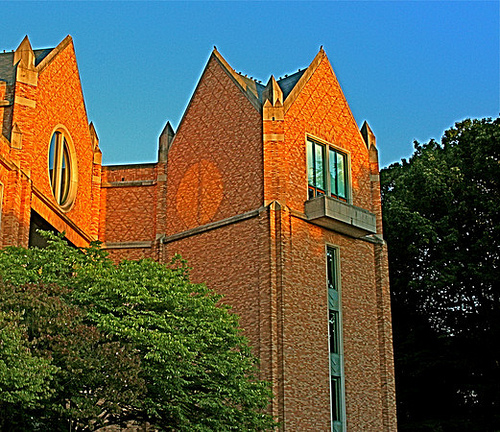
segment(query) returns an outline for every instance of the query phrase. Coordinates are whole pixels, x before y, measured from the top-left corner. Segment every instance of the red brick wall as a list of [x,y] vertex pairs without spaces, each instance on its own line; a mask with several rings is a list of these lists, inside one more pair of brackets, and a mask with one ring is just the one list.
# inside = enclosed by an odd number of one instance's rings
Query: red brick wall
[[[11,166],[0,162],[0,181],[3,185],[3,196],[1,209],[0,242],[0,247],[23,244],[27,244],[27,238],[29,230],[29,219],[27,219],[27,212],[29,217],[29,203],[23,195],[29,188],[30,184],[27,176],[22,173],[18,170],[14,170]],[[25,205],[28,205],[28,211],[26,211]]]
[[259,334],[258,309],[260,259],[262,252],[259,247],[260,243],[260,219],[256,217],[251,219],[206,232],[200,235],[188,237],[182,240],[167,244],[163,246],[165,259],[169,260],[176,252],[186,259],[191,269],[191,280],[196,283],[205,283],[216,292],[225,296],[223,302],[232,306],[234,311],[241,316],[241,323],[245,330],[245,334],[252,340],[254,348],[258,351]]
[[352,204],[369,210],[371,209],[370,170],[367,147],[360,133],[336,78],[325,55],[316,70],[289,109],[285,114],[284,128],[285,134],[285,146],[282,153],[283,157],[284,177],[290,180],[283,185],[287,192],[287,204],[292,208],[300,211],[304,211],[304,203],[307,199],[306,147],[305,140],[306,134],[310,134],[342,149],[350,154],[352,187]]
[[296,217],[291,217],[289,225],[291,240],[283,243],[287,263],[285,267],[284,312],[284,348],[286,385],[285,390],[286,399],[285,406],[287,421],[292,430],[329,430],[329,409],[330,405],[329,386],[328,350],[326,262],[326,244],[339,248],[341,285],[341,300],[345,377],[346,408],[349,431],[384,430],[382,423],[381,384],[379,353],[377,295],[375,287],[374,244],[352,239],[310,224]]
[[[376,272],[374,245],[365,241],[353,239],[313,225],[297,217],[282,217],[279,235],[283,266],[283,339],[284,377],[284,414],[286,423],[293,430],[329,430],[330,404],[329,389],[326,268],[326,244],[339,247],[341,266],[342,308],[347,426],[348,431],[395,430],[395,410],[384,399],[393,389],[391,382],[391,369],[380,361],[381,352],[391,355],[390,336],[390,316],[385,310],[383,319],[380,313],[380,302],[388,303],[388,290],[381,292],[377,280],[385,271]],[[380,202],[378,185],[371,182],[370,171],[375,174],[375,163],[370,163],[368,151],[329,63],[325,56],[285,115],[283,150],[279,152],[282,184],[279,197],[292,210],[304,211],[304,203],[307,199],[306,138],[308,134],[342,149],[350,155],[352,204],[376,213],[380,220]],[[380,323],[388,320],[389,327],[381,328]],[[383,393],[387,384],[392,389]]]
[[[195,282],[203,282],[216,292],[223,295],[223,302],[232,306],[232,310],[240,316],[240,324],[249,340],[254,353],[260,360],[261,378],[273,381],[273,390],[276,395],[280,394],[281,383],[278,356],[278,337],[276,301],[276,288],[273,283],[273,277],[270,270],[272,266],[269,253],[271,228],[269,223],[270,211],[264,210],[260,215],[170,243],[163,246],[163,261],[167,263],[176,252],[187,260],[191,269],[191,279]],[[279,416],[279,406],[283,401],[275,397],[271,404],[270,410],[274,415]]]
[[[291,430],[330,431],[330,391],[329,387],[326,264],[326,244],[339,247],[341,263],[342,304],[346,407],[349,431],[394,430],[394,410],[383,399],[392,391],[382,392],[391,372],[382,365],[381,352],[390,353],[390,336],[380,323],[386,323],[388,316],[381,317],[380,306],[388,297],[388,291],[382,292],[378,281],[385,272],[374,269],[383,258],[375,254],[373,244],[341,235],[313,225],[291,214],[288,209],[303,212],[307,194],[305,139],[307,133],[335,145],[349,154],[353,204],[374,212],[380,217],[377,185],[371,183],[370,170],[375,174],[374,163],[370,166],[368,151],[325,55],[282,121],[265,121],[263,129],[256,128],[260,133],[271,134],[276,140],[265,144],[270,170],[263,173],[263,165],[254,162],[261,160],[262,140],[255,135],[255,145],[246,146],[248,161],[241,158],[240,147],[227,145],[224,140],[232,134],[239,107],[238,101],[250,109],[241,123],[253,129],[254,110],[212,58],[208,66],[168,156],[167,236],[207,223],[257,208],[262,202],[264,174],[270,187],[266,191],[266,200],[279,199],[281,204],[272,206],[257,218],[229,225],[164,245],[164,260],[178,252],[190,261],[194,280],[207,282],[210,287],[226,295],[225,299],[242,318],[241,322],[261,360],[261,376],[272,381],[275,395],[271,410]],[[228,186],[237,185],[242,168],[256,179],[253,186],[227,191]],[[215,101],[211,107],[212,91],[223,94],[230,101],[220,113],[221,105]],[[232,162],[235,170],[220,169],[220,164]],[[231,117],[226,114],[228,107],[236,111]],[[207,161],[203,159],[208,156],[217,156]],[[218,87],[214,83],[226,83]]]
[[[26,106],[16,103],[13,109],[12,122],[17,124],[22,133],[22,150],[11,149],[10,159],[20,158],[20,167],[30,176],[33,185],[52,205],[39,202],[37,210],[44,218],[54,224],[56,228],[67,231],[68,238],[76,244],[85,246],[86,240],[74,230],[51,208],[58,208],[50,186],[48,171],[48,154],[51,136],[57,126],[62,125],[68,130],[74,146],[77,160],[78,182],[76,198],[70,210],[64,213],[71,223],[75,225],[88,236],[97,236],[96,225],[92,226],[92,211],[98,211],[97,200],[92,201],[93,150],[73,45],[71,41],[38,73],[38,81],[36,86],[17,82],[15,88],[15,96],[29,99],[35,103],[35,107]],[[29,212],[31,192],[29,187],[22,192],[21,200],[24,204],[24,214],[17,215],[25,226],[29,223]],[[27,245],[27,234],[23,234],[19,244]],[[4,235],[11,235],[6,231]]]
[[263,199],[262,142],[262,124],[260,115],[223,69],[216,58],[212,56],[203,75],[177,132],[168,154],[167,203],[167,234],[178,232],[258,208]]
[[[147,241],[154,242],[156,234],[156,213],[157,191],[156,175],[157,169],[156,164],[143,164],[145,165],[119,166],[113,166],[103,167],[101,201],[101,218],[99,238],[106,243],[133,242],[143,242]],[[149,248],[131,249],[110,249],[113,259],[135,259],[147,257],[152,257],[153,250]]]

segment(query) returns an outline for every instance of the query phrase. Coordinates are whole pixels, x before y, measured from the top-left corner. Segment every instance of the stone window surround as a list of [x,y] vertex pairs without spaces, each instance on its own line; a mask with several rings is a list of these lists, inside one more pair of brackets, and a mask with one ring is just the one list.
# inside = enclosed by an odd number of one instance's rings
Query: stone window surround
[[[51,133],[49,143],[47,149],[47,174],[49,182],[53,195],[55,201],[61,210],[65,212],[71,210],[75,201],[78,183],[78,164],[75,147],[71,135],[66,127],[62,124],[58,124]],[[50,163],[50,153],[52,145],[52,141],[55,134],[60,134],[67,150],[67,154],[68,158],[67,162],[69,166],[65,169],[69,169],[68,180],[68,190],[62,202],[57,198],[56,193],[60,193],[61,183],[62,184],[60,162],[63,156],[64,148],[59,144],[54,150],[58,153],[59,163],[53,160],[54,168],[56,171],[55,185],[51,176]]]
[[[306,152],[306,180],[307,184],[306,195],[306,200],[312,199],[309,195],[309,180],[308,173],[309,165],[307,159],[307,146],[308,141],[324,146],[325,150],[324,155],[323,168],[325,175],[325,195],[329,197],[343,201],[348,203],[352,203],[351,171],[351,154],[349,151],[313,135],[306,132],[305,140]],[[344,199],[331,194],[331,190],[329,170],[329,151],[330,149],[345,156],[345,168],[344,166],[345,186],[346,190]]]

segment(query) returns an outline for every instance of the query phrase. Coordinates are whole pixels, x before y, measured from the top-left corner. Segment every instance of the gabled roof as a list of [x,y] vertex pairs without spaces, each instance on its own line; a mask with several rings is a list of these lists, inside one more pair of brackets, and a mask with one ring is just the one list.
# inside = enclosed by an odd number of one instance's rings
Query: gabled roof
[[295,86],[306,70],[306,69],[299,71],[287,77],[277,80],[277,82],[281,89],[282,90],[284,99],[288,96]]
[[[318,66],[321,61],[326,55],[322,47],[308,67],[276,81],[283,94],[285,112],[295,99]],[[227,73],[249,99],[256,109],[260,110],[265,102],[265,92],[266,86],[255,80],[235,71],[215,48],[212,55],[217,59]]]

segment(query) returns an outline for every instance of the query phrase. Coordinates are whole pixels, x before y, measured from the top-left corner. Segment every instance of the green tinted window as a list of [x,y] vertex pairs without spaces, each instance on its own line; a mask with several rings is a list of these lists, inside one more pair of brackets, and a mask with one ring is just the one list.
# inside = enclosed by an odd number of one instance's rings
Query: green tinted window
[[308,186],[308,199],[318,196],[327,195],[343,200],[347,200],[348,193],[347,182],[347,156],[337,150],[311,140],[307,140],[306,147]]

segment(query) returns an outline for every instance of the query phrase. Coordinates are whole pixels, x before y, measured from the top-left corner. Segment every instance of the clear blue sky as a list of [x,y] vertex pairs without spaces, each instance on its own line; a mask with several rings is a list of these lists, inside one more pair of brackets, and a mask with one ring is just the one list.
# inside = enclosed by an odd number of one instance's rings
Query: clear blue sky
[[68,33],[73,37],[90,121],[95,123],[106,164],[156,161],[158,135],[168,119],[176,128],[214,45],[235,69],[266,82],[271,74],[278,77],[309,65],[322,44],[337,75],[358,125],[367,120],[376,134],[382,166],[411,156],[414,139],[424,143],[431,138],[439,139],[444,130],[465,117],[497,117],[500,111],[499,94],[499,1],[372,1],[184,2],[130,2],[110,1],[103,2],[2,2],[1,49],[14,50],[25,35],[29,35],[33,48],[55,47]]

